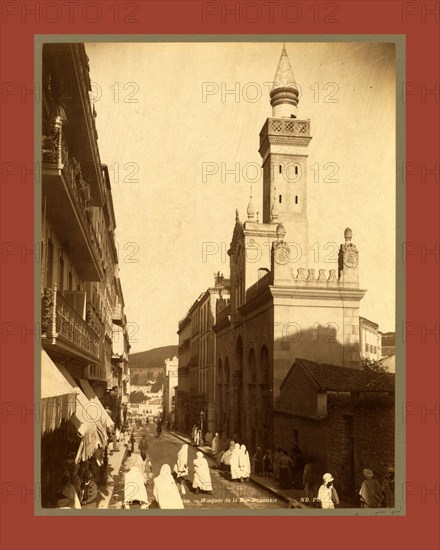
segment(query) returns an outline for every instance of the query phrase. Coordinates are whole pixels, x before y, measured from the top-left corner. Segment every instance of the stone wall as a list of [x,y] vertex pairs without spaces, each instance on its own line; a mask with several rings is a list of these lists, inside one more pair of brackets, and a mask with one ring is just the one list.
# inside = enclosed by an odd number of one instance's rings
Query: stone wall
[[325,421],[318,421],[286,414],[279,412],[275,412],[274,417],[274,447],[280,447],[290,452],[294,439],[297,434],[298,445],[303,454],[304,459],[308,459],[312,454],[315,458],[316,469],[320,476],[327,471],[327,425]]
[[369,394],[353,399],[347,394],[329,394],[328,415],[327,419],[320,421],[305,417],[291,415],[275,411],[274,420],[274,445],[290,451],[296,429],[299,446],[305,458],[311,455],[315,456],[318,471],[320,475],[329,471],[335,479],[335,485],[340,495],[356,504],[358,503],[358,492],[363,479],[362,470],[366,468],[372,469],[379,481],[384,473],[384,466],[394,462],[394,400],[384,394]]
[[293,367],[298,371],[293,375],[291,374],[286,380],[279,398],[276,402],[276,409],[282,411],[286,411],[292,414],[296,414],[309,417],[318,417],[318,409],[317,405],[318,395],[315,388],[313,388],[309,377],[305,374],[303,370],[297,367]]
[[328,417],[327,421],[328,429],[328,469],[338,481],[341,493],[356,500],[358,491],[363,479],[362,470],[368,468],[374,471],[376,477],[380,478],[384,472],[384,465],[390,462],[394,463],[394,401],[385,395],[369,393],[352,401],[350,397],[344,396],[329,396]]

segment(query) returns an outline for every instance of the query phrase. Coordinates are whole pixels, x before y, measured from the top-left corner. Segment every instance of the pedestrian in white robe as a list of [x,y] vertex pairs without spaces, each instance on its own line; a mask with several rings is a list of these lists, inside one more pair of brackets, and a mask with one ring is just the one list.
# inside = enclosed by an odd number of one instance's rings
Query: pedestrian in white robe
[[160,474],[154,480],[154,485],[153,494],[161,510],[162,509],[183,509],[184,507],[177,487],[171,472],[171,468],[167,463],[161,466]]
[[323,474],[323,483],[320,487],[318,493],[318,501],[320,502],[323,509],[334,509],[335,505],[339,504],[339,498],[336,490],[333,484],[334,478],[330,473]]
[[130,508],[130,503],[137,501],[140,503],[142,508],[148,507],[148,498],[146,488],[144,482],[144,474],[138,466],[134,466],[125,474],[124,487],[124,502],[125,508]]
[[184,483],[185,478],[188,474],[188,444],[183,444],[177,455],[177,460],[175,464],[173,469],[176,475],[176,482],[181,493],[184,494],[186,493]]
[[151,460],[148,454],[144,450],[140,454],[136,454],[133,466],[138,467],[142,474],[144,479],[144,484],[148,484],[149,479],[149,475],[152,471],[152,467]]
[[240,448],[239,459],[239,466],[241,473],[241,480],[243,481],[247,480],[250,476],[251,470],[249,454],[244,444],[242,444]]
[[240,480],[241,476],[241,472],[239,463],[240,449],[240,444],[236,443],[232,452],[230,461],[231,473],[231,477],[232,481],[239,480]]
[[193,487],[198,493],[198,489],[205,491],[212,492],[212,485],[209,467],[207,460],[204,457],[202,452],[198,451],[196,454],[197,458],[193,461],[194,469]]

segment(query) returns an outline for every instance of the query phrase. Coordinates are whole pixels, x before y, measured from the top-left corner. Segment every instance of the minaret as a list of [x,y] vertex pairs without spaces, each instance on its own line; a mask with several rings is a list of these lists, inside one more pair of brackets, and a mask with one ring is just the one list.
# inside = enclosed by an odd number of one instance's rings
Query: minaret
[[270,94],[272,108],[272,116],[275,118],[287,117],[288,118],[296,118],[298,99],[298,89],[284,44]]
[[[262,157],[263,175],[263,223],[283,222],[291,251],[293,269],[301,268],[308,269],[308,231],[307,208],[307,156],[306,149],[310,141],[310,121],[297,119],[297,109],[299,97],[298,89],[285,46],[283,47],[270,94],[270,102],[272,106],[272,117],[267,119],[260,133],[260,153]],[[273,220],[274,203],[276,203],[277,219]]]

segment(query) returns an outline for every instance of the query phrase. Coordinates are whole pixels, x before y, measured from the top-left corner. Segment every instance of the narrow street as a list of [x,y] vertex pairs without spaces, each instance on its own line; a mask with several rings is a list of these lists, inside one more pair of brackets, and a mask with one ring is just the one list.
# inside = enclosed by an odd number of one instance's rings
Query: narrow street
[[[276,496],[251,482],[243,483],[235,483],[228,480],[218,468],[216,461],[205,455],[209,463],[213,489],[213,494],[196,494],[192,489],[193,461],[196,457],[196,449],[190,445],[188,457],[189,474],[186,485],[186,494],[181,496],[185,507],[191,509],[240,508],[257,509],[268,508],[272,509],[281,508],[286,508],[287,504]],[[151,423],[134,431],[136,441],[134,453],[138,452],[138,444],[143,432],[147,434],[149,449],[148,451],[152,462],[154,478],[158,475],[162,465],[166,463],[172,468],[176,461],[177,454],[184,441],[164,430],[160,439],[156,437],[156,425]],[[134,455],[130,457],[126,456],[122,464],[115,486],[113,496],[109,505],[110,509],[123,509],[124,495],[124,476],[134,462]],[[153,481],[150,481],[147,490],[150,504],[153,499]]]

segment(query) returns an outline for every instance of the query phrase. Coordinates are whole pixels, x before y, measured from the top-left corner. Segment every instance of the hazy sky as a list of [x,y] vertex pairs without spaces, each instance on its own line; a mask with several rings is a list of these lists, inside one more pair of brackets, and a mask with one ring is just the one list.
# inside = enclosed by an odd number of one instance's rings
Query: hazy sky
[[[281,53],[282,43],[187,43],[86,43],[93,86],[101,160],[109,165],[117,224],[116,235],[120,261],[120,273],[133,352],[178,342],[176,325],[202,291],[213,284],[213,273],[219,270],[229,277],[229,249],[237,207],[244,221],[252,184],[255,206],[262,219],[262,175],[260,170],[259,133],[270,112],[269,91]],[[361,315],[379,323],[381,331],[393,331],[395,325],[395,53],[393,44],[359,43],[286,43],[286,48],[301,93],[297,118],[311,119],[312,140],[308,148],[308,206],[310,257],[316,256],[312,267],[330,269],[337,265],[326,260],[333,247],[343,242],[344,229],[351,226],[360,257],[360,287],[369,290],[361,303]],[[238,162],[239,174],[227,173],[235,169]]]

